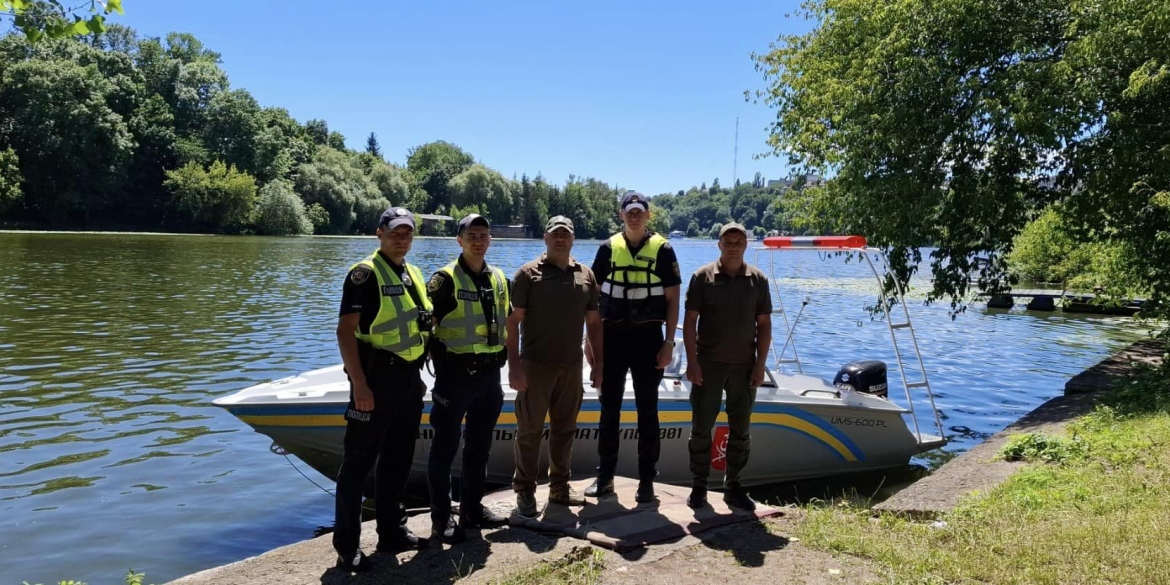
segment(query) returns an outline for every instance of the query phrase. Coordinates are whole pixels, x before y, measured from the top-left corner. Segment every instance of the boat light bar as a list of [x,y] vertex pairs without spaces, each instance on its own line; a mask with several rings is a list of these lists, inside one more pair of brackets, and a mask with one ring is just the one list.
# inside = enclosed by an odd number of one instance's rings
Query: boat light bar
[[771,248],[794,248],[817,249],[837,249],[864,248],[867,243],[865,236],[780,236],[766,237],[763,241],[764,246]]

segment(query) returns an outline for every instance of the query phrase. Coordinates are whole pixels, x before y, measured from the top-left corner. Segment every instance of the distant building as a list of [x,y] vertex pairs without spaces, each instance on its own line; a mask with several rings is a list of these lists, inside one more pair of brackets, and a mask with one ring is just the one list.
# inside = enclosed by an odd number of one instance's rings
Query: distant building
[[[768,180],[766,184],[766,188],[775,188],[786,189],[790,188],[797,183],[798,179],[796,178],[786,178],[784,179],[780,179]],[[806,185],[815,186],[823,183],[824,179],[817,175],[811,174],[807,174],[802,177]]]
[[516,225],[493,225],[491,228],[491,234],[493,238],[529,238],[529,231],[527,226],[522,224]]

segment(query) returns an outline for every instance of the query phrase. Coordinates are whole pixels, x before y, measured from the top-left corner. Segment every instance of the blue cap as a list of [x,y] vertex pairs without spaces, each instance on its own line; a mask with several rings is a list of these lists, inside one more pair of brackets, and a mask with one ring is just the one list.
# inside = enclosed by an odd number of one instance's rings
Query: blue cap
[[476,213],[472,213],[461,219],[458,225],[458,233],[462,234],[467,228],[478,225],[479,226],[485,227],[490,229],[490,222],[484,217]]
[[624,212],[633,207],[637,207],[644,211],[648,211],[649,202],[641,193],[634,191],[630,191],[623,196],[620,209]]
[[413,214],[405,208],[399,207],[391,207],[382,214],[379,222],[378,227],[390,229],[405,225],[410,226],[412,230],[416,228]]

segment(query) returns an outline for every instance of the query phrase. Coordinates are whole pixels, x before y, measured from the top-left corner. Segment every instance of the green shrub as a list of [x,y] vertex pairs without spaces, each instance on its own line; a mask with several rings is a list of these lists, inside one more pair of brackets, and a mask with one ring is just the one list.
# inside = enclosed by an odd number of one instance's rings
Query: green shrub
[[1076,439],[1067,439],[1036,433],[1028,433],[1012,436],[1000,453],[1006,461],[1041,461],[1051,463],[1062,463],[1083,452],[1083,445]]
[[259,194],[260,200],[257,211],[257,228],[260,233],[268,235],[297,235],[312,234],[314,226],[307,216],[304,204],[292,189],[292,185],[285,181],[273,181],[261,188]]
[[21,175],[18,164],[18,157],[12,148],[0,150],[0,212],[16,206],[22,198],[22,193],[20,189]]
[[200,164],[190,163],[176,170],[166,172],[164,184],[172,194],[169,204],[173,222],[180,228],[217,232],[239,232],[252,223],[257,193],[255,181],[249,174],[235,170],[235,166],[227,166],[221,161],[215,161],[206,171]]

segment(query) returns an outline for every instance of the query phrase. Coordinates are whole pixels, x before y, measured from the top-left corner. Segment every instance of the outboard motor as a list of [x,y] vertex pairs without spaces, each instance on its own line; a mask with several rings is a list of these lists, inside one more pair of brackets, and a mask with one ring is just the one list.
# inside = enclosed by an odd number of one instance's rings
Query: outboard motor
[[861,360],[845,364],[836,375],[833,382],[835,386],[847,386],[856,392],[866,393],[886,399],[888,394],[887,375],[887,368],[886,363],[878,360]]

